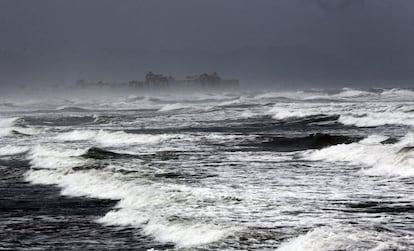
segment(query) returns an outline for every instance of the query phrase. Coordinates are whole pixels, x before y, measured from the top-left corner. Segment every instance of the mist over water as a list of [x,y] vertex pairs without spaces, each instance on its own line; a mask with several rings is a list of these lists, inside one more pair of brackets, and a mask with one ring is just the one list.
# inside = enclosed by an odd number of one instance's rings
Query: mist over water
[[[79,95],[65,97],[19,100],[11,98],[0,104],[0,154],[1,190],[6,194],[0,215],[2,235],[0,246],[5,249],[25,245],[42,249],[58,245],[68,249],[113,250],[133,247],[139,249],[238,250],[409,250],[414,244],[414,234],[412,230],[414,159],[413,151],[414,89],[343,89],[273,92],[238,92],[148,93],[141,95],[123,93],[102,95],[86,99]],[[46,229],[56,229],[63,234],[53,235]],[[16,242],[13,238],[22,238],[22,242]],[[31,195],[22,198],[21,193]]]
[[414,1],[402,0],[214,0],[204,1],[182,0],[48,0],[26,1],[0,0],[0,250],[258,250],[303,251],[414,251],[414,41]]

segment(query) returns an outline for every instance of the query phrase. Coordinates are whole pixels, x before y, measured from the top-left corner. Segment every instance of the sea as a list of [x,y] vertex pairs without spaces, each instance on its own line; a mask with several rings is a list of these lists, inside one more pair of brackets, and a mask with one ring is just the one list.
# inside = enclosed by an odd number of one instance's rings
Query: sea
[[414,250],[414,89],[383,88],[363,89],[344,88],[340,89],[315,89],[299,91],[261,91],[173,93],[125,93],[121,95],[85,96],[12,99],[4,96],[0,101],[0,250],[254,250],[307,251]]

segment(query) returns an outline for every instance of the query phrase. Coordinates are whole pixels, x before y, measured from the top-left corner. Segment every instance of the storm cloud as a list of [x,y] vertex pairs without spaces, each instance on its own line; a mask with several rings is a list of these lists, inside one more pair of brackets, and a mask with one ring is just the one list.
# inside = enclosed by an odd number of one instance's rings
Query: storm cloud
[[69,84],[80,78],[122,80],[142,78],[146,71],[151,70],[178,76],[205,71],[218,71],[225,76],[240,78],[245,85],[257,85],[278,87],[323,87],[356,86],[412,86],[414,77],[414,31],[413,26],[414,2],[407,0],[307,0],[260,0],[256,1],[240,0],[177,0],[173,1],[151,0],[142,1],[122,0],[75,0],[71,1],[55,0],[23,1],[4,0],[0,2],[0,80],[3,85]]
[[336,11],[343,11],[356,6],[359,7],[363,7],[365,2],[365,0],[338,0],[334,1],[330,0],[313,0],[314,4],[315,3],[321,8],[329,12]]

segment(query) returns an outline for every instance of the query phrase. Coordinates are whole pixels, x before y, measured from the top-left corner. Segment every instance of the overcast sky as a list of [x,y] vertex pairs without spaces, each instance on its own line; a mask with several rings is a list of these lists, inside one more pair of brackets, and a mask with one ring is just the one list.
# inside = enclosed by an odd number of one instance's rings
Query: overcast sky
[[[4,69],[2,84],[34,80],[61,81],[79,77],[99,78],[99,73],[105,72],[101,78],[126,79],[134,72],[141,74],[149,68],[179,75],[189,71],[216,69],[224,74],[250,81],[261,81],[270,84],[290,81],[302,85],[307,82],[322,86],[347,84],[368,85],[383,80],[383,84],[409,86],[414,83],[414,1],[410,0],[168,0],[66,0],[0,0],[0,64]],[[106,60],[117,61],[117,67],[112,67]],[[50,69],[49,64],[56,73],[46,73],[46,69]],[[111,56],[104,56],[109,50]],[[107,68],[113,69],[109,74]]]

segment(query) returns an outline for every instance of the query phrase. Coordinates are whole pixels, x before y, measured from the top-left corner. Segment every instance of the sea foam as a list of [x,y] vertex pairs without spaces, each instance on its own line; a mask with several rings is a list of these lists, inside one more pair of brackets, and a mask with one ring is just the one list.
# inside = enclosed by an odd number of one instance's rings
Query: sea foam
[[321,115],[338,116],[338,122],[346,125],[350,125],[360,127],[372,127],[386,125],[397,125],[414,126],[414,114],[412,111],[414,108],[413,104],[402,105],[393,103],[375,104],[343,103],[330,103],[323,106],[319,104],[311,104],[293,103],[291,104],[278,104],[268,111],[268,114],[277,120],[284,120],[296,118],[305,118],[311,116]]
[[368,169],[363,169],[362,172],[369,175],[401,176],[404,177],[414,176],[414,133],[409,133],[394,144],[382,144],[387,137],[375,135],[370,136],[367,138],[356,143],[337,145],[314,151],[310,151],[304,154],[307,159],[314,160],[320,160],[332,162],[341,161],[349,162],[356,165],[362,165],[368,167]]
[[74,130],[69,132],[61,133],[54,138],[60,141],[93,141],[101,145],[106,146],[134,145],[139,144],[149,144],[158,143],[162,141],[174,138],[177,135],[173,135],[161,134],[163,135],[135,134],[128,133],[120,131],[94,130]]
[[397,250],[401,250],[405,249],[406,245],[401,245],[407,241],[405,238],[399,238],[386,233],[381,233],[368,229],[361,229],[344,225],[345,226],[325,227],[319,227],[305,234],[289,240],[283,243],[276,251],[320,251],[343,250],[369,250],[374,251]]
[[0,147],[0,156],[7,156],[21,154],[26,152],[29,151],[30,148],[25,146],[19,146],[9,145],[5,145],[7,146]]
[[[152,236],[160,242],[173,243],[180,248],[184,248],[202,245],[217,241],[234,233],[238,228],[230,226],[221,226],[199,219],[178,221],[173,219],[179,218],[181,214],[186,214],[182,210],[182,206],[187,206],[191,212],[191,205],[203,198],[198,194],[193,194],[192,188],[181,189],[171,184],[165,184],[149,183],[136,177],[132,179],[123,175],[106,170],[87,170],[74,172],[60,169],[43,169],[29,170],[26,174],[26,180],[36,184],[55,184],[62,188],[61,194],[71,196],[87,196],[96,198],[120,200],[116,207],[97,221],[103,224],[121,226],[134,226],[142,229],[143,233]],[[67,156],[72,150],[59,157],[66,162]],[[37,166],[45,163],[36,162]],[[203,208],[198,212],[203,214]],[[54,157],[60,155],[53,153]],[[43,148],[40,152],[46,152]],[[80,154],[76,151],[72,153]]]
[[12,134],[14,129],[15,124],[19,121],[20,118],[0,118],[0,137],[8,136]]
[[78,157],[87,151],[84,149],[65,149],[56,147],[41,146],[39,145],[32,148],[29,153],[29,157],[32,167],[40,168],[53,169],[66,169],[75,167],[80,166],[85,164],[85,160],[75,157]]
[[183,104],[179,103],[175,103],[173,104],[167,104],[162,107],[157,111],[162,112],[166,112],[185,109],[192,108],[188,105]]

